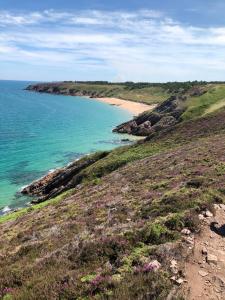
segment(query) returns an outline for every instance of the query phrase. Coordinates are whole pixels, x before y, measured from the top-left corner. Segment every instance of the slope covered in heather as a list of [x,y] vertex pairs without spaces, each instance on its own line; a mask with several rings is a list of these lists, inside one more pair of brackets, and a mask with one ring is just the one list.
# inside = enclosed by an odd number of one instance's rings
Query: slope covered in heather
[[225,145],[225,110],[221,109],[200,117],[185,121],[168,129],[153,133],[143,141],[131,146],[119,148],[93,161],[78,172],[79,181],[74,180],[59,196],[25,210],[3,217],[0,221],[0,294],[11,299],[165,299],[171,291],[175,293],[170,260],[176,259],[179,271],[178,275],[182,277],[183,264],[190,253],[191,249],[188,239],[181,234],[182,228],[188,228],[194,233],[199,230],[198,213],[212,208],[212,203],[221,203],[225,201],[224,177],[225,165],[224,159]]

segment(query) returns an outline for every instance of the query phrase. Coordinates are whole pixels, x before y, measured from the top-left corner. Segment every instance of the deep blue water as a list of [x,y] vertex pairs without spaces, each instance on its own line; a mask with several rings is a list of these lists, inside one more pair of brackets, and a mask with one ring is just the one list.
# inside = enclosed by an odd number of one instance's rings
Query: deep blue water
[[96,101],[80,97],[58,96],[46,94],[40,94],[23,90],[30,82],[0,81],[0,208],[7,206],[12,207],[18,207],[23,205],[27,200],[18,193],[22,186],[26,185],[53,169],[60,167],[85,154],[98,150],[111,149],[119,145],[121,140],[121,136],[112,133],[112,128],[121,123],[131,118],[131,114],[117,107]]

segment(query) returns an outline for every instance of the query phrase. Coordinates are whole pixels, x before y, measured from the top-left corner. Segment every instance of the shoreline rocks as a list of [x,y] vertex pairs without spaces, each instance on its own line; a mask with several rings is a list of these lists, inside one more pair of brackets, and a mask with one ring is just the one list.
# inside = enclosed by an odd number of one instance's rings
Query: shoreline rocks
[[35,196],[38,198],[30,202],[33,204],[42,202],[57,196],[62,193],[77,186],[82,181],[86,174],[81,174],[82,170],[83,170],[97,161],[107,156],[109,152],[105,151],[101,152],[86,156],[74,162],[63,168],[54,171],[35,181],[29,185],[24,188],[20,193],[31,196]]
[[171,96],[171,97],[158,106],[152,111],[147,111],[134,118],[133,120],[126,122],[116,127],[113,131],[119,133],[125,133],[140,136],[148,136],[154,133],[171,127],[175,125],[180,122],[180,118],[183,113],[186,109],[181,109],[179,106],[181,100],[181,96]]

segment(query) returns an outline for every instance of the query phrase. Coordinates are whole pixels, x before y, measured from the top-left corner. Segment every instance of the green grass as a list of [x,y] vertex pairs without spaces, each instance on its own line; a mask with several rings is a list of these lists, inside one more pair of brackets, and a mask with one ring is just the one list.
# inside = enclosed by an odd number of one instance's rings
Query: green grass
[[111,152],[107,157],[103,159],[98,161],[81,172],[81,176],[83,176],[85,181],[89,181],[94,179],[99,178],[110,173],[115,170],[131,162],[142,159],[149,156],[165,151],[170,148],[171,144],[163,143],[152,143],[148,142],[143,144],[138,144],[131,146],[127,146],[118,148]]
[[39,210],[49,205],[55,205],[67,197],[73,194],[74,190],[73,189],[63,193],[56,197],[41,203],[34,205],[33,205],[30,207],[22,209],[19,209],[18,211],[11,213],[5,215],[0,217],[0,223],[3,223],[9,221],[13,221],[26,214],[30,212]]
[[201,96],[197,97],[191,97],[187,102],[187,109],[182,116],[183,121],[184,120],[189,120],[194,118],[203,116],[205,114],[213,112],[218,109],[224,106],[225,98],[225,85],[209,85],[209,88],[207,92]]
[[[224,160],[225,111],[221,111],[203,118],[184,122],[175,126],[170,132],[156,134],[150,141],[142,141],[135,145],[118,148],[110,152],[94,154],[93,163],[79,172],[81,184],[77,190],[70,190],[53,199],[0,218],[2,231],[0,251],[6,255],[0,262],[0,290],[6,286],[13,289],[12,295],[13,299],[83,299],[145,299],[166,299],[172,287],[171,275],[167,265],[171,254],[174,259],[186,261],[178,242],[181,236],[180,231],[184,228],[189,228],[193,233],[199,229],[199,213],[206,209],[212,210],[214,203],[224,203],[225,199],[223,176],[225,167]],[[211,86],[210,92],[198,98],[202,100],[198,103],[191,102],[193,110],[189,117],[201,115],[222,99],[224,87]],[[143,266],[156,259],[162,264],[159,272],[145,272]],[[125,165],[127,166],[110,175],[111,172]],[[3,222],[19,219],[13,224]],[[38,210],[37,218],[34,212]],[[82,162],[88,159],[84,157]]]
[[67,82],[65,83],[58,83],[57,88],[61,93],[69,91],[69,93],[77,93],[81,92],[85,95],[88,95],[94,97],[112,97],[139,102],[150,104],[160,103],[165,100],[169,97],[170,93],[161,87],[155,86],[157,87],[151,87],[135,88],[131,89],[125,85],[107,84],[102,84],[80,83]]

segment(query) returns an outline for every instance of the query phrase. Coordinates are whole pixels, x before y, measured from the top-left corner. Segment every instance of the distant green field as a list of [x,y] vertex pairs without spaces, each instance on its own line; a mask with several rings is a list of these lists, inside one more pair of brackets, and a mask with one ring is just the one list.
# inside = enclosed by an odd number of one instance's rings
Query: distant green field
[[161,87],[152,87],[136,88],[132,89],[124,85],[120,85],[112,84],[114,85],[106,84],[100,84],[72,83],[63,83],[58,86],[60,90],[67,90],[89,94],[94,97],[112,97],[139,102],[145,103],[147,104],[160,103],[169,97],[170,93],[166,91]]

